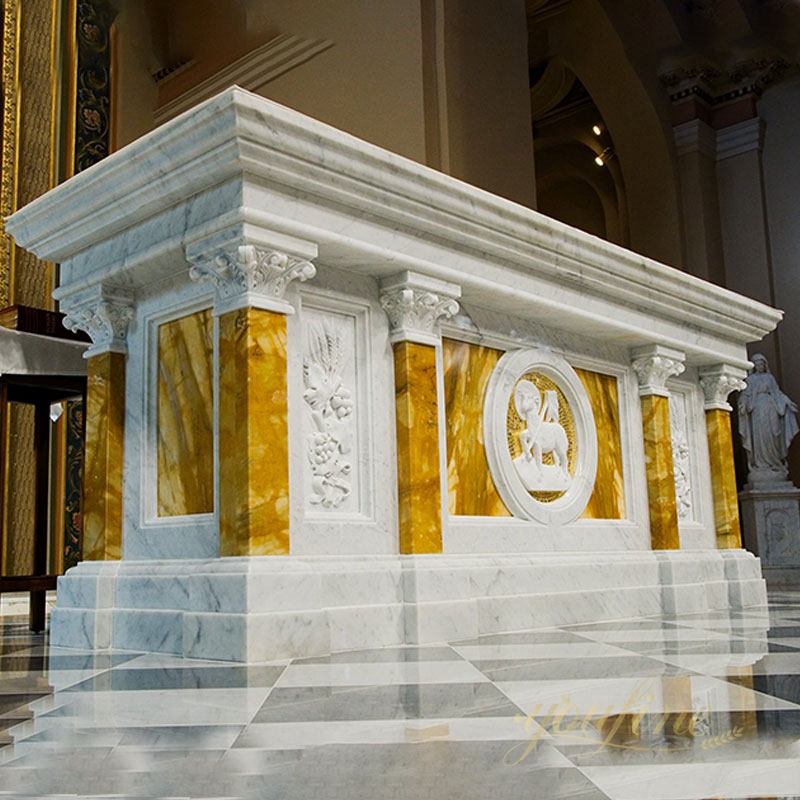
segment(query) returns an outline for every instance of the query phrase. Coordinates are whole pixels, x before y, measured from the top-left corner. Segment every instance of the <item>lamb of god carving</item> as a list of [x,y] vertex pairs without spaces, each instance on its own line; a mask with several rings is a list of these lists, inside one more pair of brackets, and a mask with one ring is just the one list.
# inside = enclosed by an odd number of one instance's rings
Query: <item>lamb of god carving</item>
[[[570,487],[571,477],[568,471],[568,434],[559,421],[559,400],[556,390],[544,390],[544,398],[534,383],[523,378],[516,385],[513,396],[514,406],[525,427],[517,433],[522,452],[513,461],[517,474],[528,491],[563,491]],[[544,464],[543,455],[551,453],[553,464]]]

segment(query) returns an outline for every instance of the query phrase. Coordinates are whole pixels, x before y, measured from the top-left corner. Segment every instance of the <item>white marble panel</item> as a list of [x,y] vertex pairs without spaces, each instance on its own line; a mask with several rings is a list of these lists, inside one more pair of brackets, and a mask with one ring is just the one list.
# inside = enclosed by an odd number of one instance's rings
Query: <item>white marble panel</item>
[[159,652],[179,654],[183,652],[183,610],[167,610],[148,608],[141,608],[134,610],[119,608],[113,611],[112,648],[148,652]]
[[[395,553],[397,549],[396,469],[394,415],[393,364],[386,317],[378,302],[378,284],[373,279],[357,278],[318,262],[315,280],[297,290],[294,301],[299,312],[288,319],[289,345],[288,379],[290,429],[299,433],[291,450],[291,546],[293,554]],[[334,507],[311,501],[320,494],[313,489],[307,444],[313,420],[306,397],[310,396],[303,373],[304,358],[307,364],[312,333],[327,326],[339,332],[343,356],[343,385],[350,394],[351,413],[343,418],[342,432],[351,438],[349,452],[339,454],[339,459],[352,465],[347,480],[351,493]]]
[[330,636],[330,651],[352,650],[350,649],[395,645],[403,643],[403,621],[404,607],[400,602],[376,605],[361,605],[345,607],[338,606],[327,609],[327,617]]
[[404,630],[406,642],[423,644],[475,638],[481,633],[476,599],[466,599],[453,601],[421,602],[406,605],[404,611]]

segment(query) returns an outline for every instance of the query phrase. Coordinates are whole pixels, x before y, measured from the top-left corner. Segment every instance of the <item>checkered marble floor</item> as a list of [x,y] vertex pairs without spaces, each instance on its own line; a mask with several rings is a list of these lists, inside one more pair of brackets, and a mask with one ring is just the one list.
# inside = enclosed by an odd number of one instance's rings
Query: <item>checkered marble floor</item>
[[49,647],[45,638],[28,634],[23,616],[0,617],[0,797],[183,798],[301,798],[305,800],[381,800],[385,798],[574,798],[622,800],[682,800],[686,798],[800,798],[800,593],[771,594],[769,608],[577,625],[490,636],[438,646],[384,648],[248,666],[130,653],[97,654]]

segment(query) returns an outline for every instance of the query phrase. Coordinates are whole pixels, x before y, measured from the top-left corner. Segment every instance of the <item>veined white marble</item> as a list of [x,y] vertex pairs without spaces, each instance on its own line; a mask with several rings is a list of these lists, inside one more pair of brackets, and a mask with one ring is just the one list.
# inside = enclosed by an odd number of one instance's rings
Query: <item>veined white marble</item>
[[475,555],[266,557],[160,561],[84,562],[59,579],[59,603],[52,616],[52,642],[58,645],[163,652],[195,657],[240,661],[260,661],[319,654],[361,647],[467,639],[491,633],[681,611],[703,611],[766,604],[766,594],[757,559],[742,550],[725,551]]
[[86,375],[86,366],[83,355],[89,345],[84,343],[8,329],[0,327],[0,374]]
[[[715,551],[698,376],[747,366],[746,345],[774,329],[782,313],[587,234],[381,149],[241,89],[233,88],[180,116],[49,192],[9,218],[6,228],[22,246],[62,267],[57,296],[65,310],[89,326],[87,302],[124,298],[125,324],[99,334],[95,346],[127,353],[123,501],[123,562],[80,565],[63,579],[51,629],[54,643],[174,652],[200,657],[257,660],[400,642],[429,642],[570,621],[619,618],[686,608],[726,608],[765,602],[758,562],[741,551]],[[287,314],[291,557],[218,559],[218,513],[158,518],[156,441],[157,325],[205,307],[216,315],[244,303]],[[446,509],[447,481],[441,334],[506,350],[539,350],[547,362],[594,369],[617,377],[626,513],[622,520],[580,520],[580,506],[532,519],[450,517]],[[399,557],[392,338],[407,337],[436,347],[444,555]],[[679,354],[687,372],[674,386],[682,395],[693,506],[680,534],[691,555],[650,553],[641,410],[631,354]],[[333,472],[309,463],[309,438],[315,429],[337,453]],[[308,414],[320,371],[336,383],[318,418]],[[587,461],[576,472],[583,503],[592,487],[593,468]],[[576,395],[574,404],[588,443],[593,420]],[[218,467],[219,418],[214,408],[214,460]],[[214,384],[219,384],[219,347],[214,347]]]
[[727,363],[746,367],[745,342],[762,338],[780,320],[780,312],[604,241],[362,141],[237,87],[186,112],[10,216],[6,227],[21,246],[63,266],[59,299],[68,298],[79,284],[102,282],[139,286],[177,269],[172,255],[186,243],[235,230],[245,238],[252,229],[318,245],[319,261],[363,273],[385,276],[407,269],[460,285],[463,298],[599,339],[634,346],[655,343],[684,350],[689,364]]

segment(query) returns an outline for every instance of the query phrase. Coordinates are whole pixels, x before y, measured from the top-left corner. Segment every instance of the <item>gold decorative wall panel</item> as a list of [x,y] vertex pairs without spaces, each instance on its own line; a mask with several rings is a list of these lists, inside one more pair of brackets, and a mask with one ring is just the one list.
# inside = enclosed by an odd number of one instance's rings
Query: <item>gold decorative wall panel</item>
[[35,510],[35,469],[36,459],[35,436],[35,411],[32,405],[10,402],[8,418],[9,468],[7,474],[7,495],[4,575],[30,575],[33,568]]
[[709,451],[717,544],[720,549],[741,547],[741,535],[733,455],[733,445],[731,427],[730,412],[720,409],[708,409],[706,413],[706,423]]
[[[509,511],[498,494],[484,453],[483,404],[489,379],[503,351],[449,339],[443,339],[444,383],[448,480],[448,507],[451,515],[510,517]],[[582,518],[603,519],[625,519],[625,505],[617,380],[614,376],[578,369],[577,373],[589,397],[597,429],[599,447],[597,474],[594,489]]]
[[157,462],[158,466],[157,505],[159,516],[172,516],[213,512],[214,469],[213,446],[213,322],[210,308],[161,325],[158,332]]
[[588,394],[597,430],[598,452],[598,460],[595,487],[581,518],[618,520],[624,519],[626,514],[618,389],[617,380],[614,376],[581,369],[574,369]]
[[[11,116],[4,121],[2,212],[4,216],[34,200],[55,185],[55,109],[59,90],[54,58],[56,51],[57,22],[53,0],[24,0],[26,2],[6,3],[8,15],[4,39],[4,113]],[[32,254],[8,242],[3,270],[7,276],[10,288],[9,302],[41,308],[52,308],[53,265],[41,261]]]
[[669,549],[679,549],[680,545],[675,488],[669,411],[669,398],[657,395],[648,395],[641,398],[648,498],[652,548],[656,550]]
[[83,558],[87,560],[109,560],[121,558],[122,540],[122,497],[125,373],[126,355],[111,352],[94,356],[88,360],[84,495],[84,535]]
[[398,458],[398,492],[400,547],[400,553],[441,553],[442,547],[441,499],[436,359],[435,348],[431,345],[402,341],[394,344],[397,448]]
[[219,483],[220,556],[288,554],[290,550],[289,531],[289,499],[286,319],[282,314],[249,307],[225,314],[219,319]]
[[483,428],[483,404],[489,378],[503,352],[499,350],[444,338],[443,351],[446,439],[447,445],[448,506],[450,515],[479,516],[511,516],[509,511],[498,494],[491,476],[485,454]]

